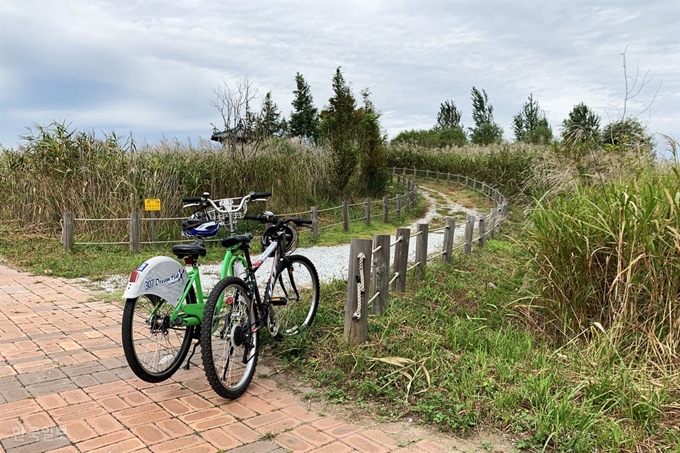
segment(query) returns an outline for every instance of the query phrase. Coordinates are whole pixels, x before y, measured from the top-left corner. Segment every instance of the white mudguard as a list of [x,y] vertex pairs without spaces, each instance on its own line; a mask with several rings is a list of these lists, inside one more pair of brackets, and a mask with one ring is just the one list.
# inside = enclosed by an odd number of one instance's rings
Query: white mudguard
[[149,259],[132,272],[125,292],[122,297],[126,299],[136,298],[144,294],[150,294],[158,296],[169,302],[176,307],[182,295],[188,281],[188,277],[186,269],[177,261],[168,257],[160,256]]

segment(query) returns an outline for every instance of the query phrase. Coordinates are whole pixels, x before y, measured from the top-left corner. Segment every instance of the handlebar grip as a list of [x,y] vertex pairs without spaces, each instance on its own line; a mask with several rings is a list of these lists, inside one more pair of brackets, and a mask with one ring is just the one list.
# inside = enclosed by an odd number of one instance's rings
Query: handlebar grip
[[311,225],[313,224],[312,220],[298,219],[296,219],[295,223],[299,225]]
[[182,197],[181,201],[184,203],[200,203],[202,200],[202,198],[200,197]]
[[253,220],[265,223],[269,221],[268,217],[263,215],[259,215],[253,216],[246,215],[242,218],[244,218],[244,220]]
[[271,192],[251,192],[250,195],[251,199],[263,198],[267,198],[271,196],[272,195]]

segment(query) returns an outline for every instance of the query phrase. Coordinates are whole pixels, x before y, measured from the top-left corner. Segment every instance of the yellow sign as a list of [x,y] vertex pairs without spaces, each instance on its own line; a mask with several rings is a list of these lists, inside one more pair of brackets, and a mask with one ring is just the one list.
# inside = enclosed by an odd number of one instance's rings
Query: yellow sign
[[161,200],[159,199],[145,199],[144,203],[145,207],[145,211],[160,211],[161,207]]

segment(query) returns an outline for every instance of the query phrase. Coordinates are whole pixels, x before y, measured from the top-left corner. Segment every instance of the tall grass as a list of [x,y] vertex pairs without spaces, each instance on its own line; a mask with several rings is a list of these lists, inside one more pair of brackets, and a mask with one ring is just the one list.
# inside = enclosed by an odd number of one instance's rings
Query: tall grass
[[548,147],[523,144],[503,145],[495,145],[483,147],[473,145],[435,150],[420,146],[397,143],[388,147],[387,160],[387,167],[400,167],[424,169],[468,176],[486,182],[495,187],[507,196],[514,197],[530,197],[536,195],[534,187],[527,186],[526,182],[534,180],[533,175],[534,171],[533,166],[537,157],[545,153]]
[[[72,212],[76,218],[127,218],[131,211],[143,209],[144,198],[160,198],[162,202],[161,217],[178,217],[187,214],[181,210],[181,197],[198,195],[207,191],[214,197],[237,197],[252,191],[271,191],[273,195],[268,207],[281,212],[305,209],[329,197],[326,181],[326,158],[321,152],[290,142],[272,142],[254,158],[247,160],[236,159],[222,148],[207,142],[200,142],[197,147],[174,141],[165,141],[153,146],[136,147],[133,140],[124,141],[113,135],[98,139],[92,133],[71,131],[63,124],[55,123],[26,138],[25,144],[16,150],[3,150],[0,154],[0,192],[6,197],[0,208],[0,218],[6,220],[20,219],[27,224],[39,227],[57,229],[63,213]],[[97,234],[125,235],[127,226],[113,222]]]
[[557,322],[558,329],[568,336],[591,332],[591,325],[595,327],[622,357],[642,357],[660,367],[680,368],[680,179],[680,167],[677,161],[673,164],[662,167],[652,163],[645,164],[644,171],[636,170],[635,176],[589,184],[576,184],[571,191],[541,199],[532,213],[533,226],[528,247],[534,258],[538,287],[542,289],[543,304]]

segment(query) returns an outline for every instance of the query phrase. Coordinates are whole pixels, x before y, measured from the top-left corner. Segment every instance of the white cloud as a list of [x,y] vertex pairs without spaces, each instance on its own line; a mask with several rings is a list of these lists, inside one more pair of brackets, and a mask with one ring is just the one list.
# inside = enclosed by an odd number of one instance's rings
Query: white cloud
[[50,2],[35,0],[4,0],[0,8],[0,143],[12,147],[28,125],[62,117],[87,130],[114,125],[149,139],[180,134],[208,136],[219,115],[207,102],[222,76],[233,82],[247,75],[263,94],[271,89],[276,104],[288,115],[296,72],[302,73],[310,84],[316,105],[322,109],[331,94],[331,78],[339,65],[356,92],[370,86],[375,105],[383,111],[382,124],[392,136],[402,129],[429,128],[434,124],[440,103],[451,98],[463,110],[465,126],[472,126],[470,92],[473,85],[486,90],[507,138],[512,138],[511,120],[532,92],[556,129],[574,105],[584,101],[605,119],[621,110],[625,94],[620,54],[628,44],[629,75],[635,67],[649,71],[655,82],[644,88],[639,99],[650,102],[658,80],[664,82],[649,113],[649,130],[680,135],[680,42],[677,25],[680,21],[680,6],[673,0],[643,4],[633,1],[593,1],[522,2],[425,0],[418,2],[376,0],[330,1],[271,1],[253,2],[206,0],[147,1],[69,0]]

